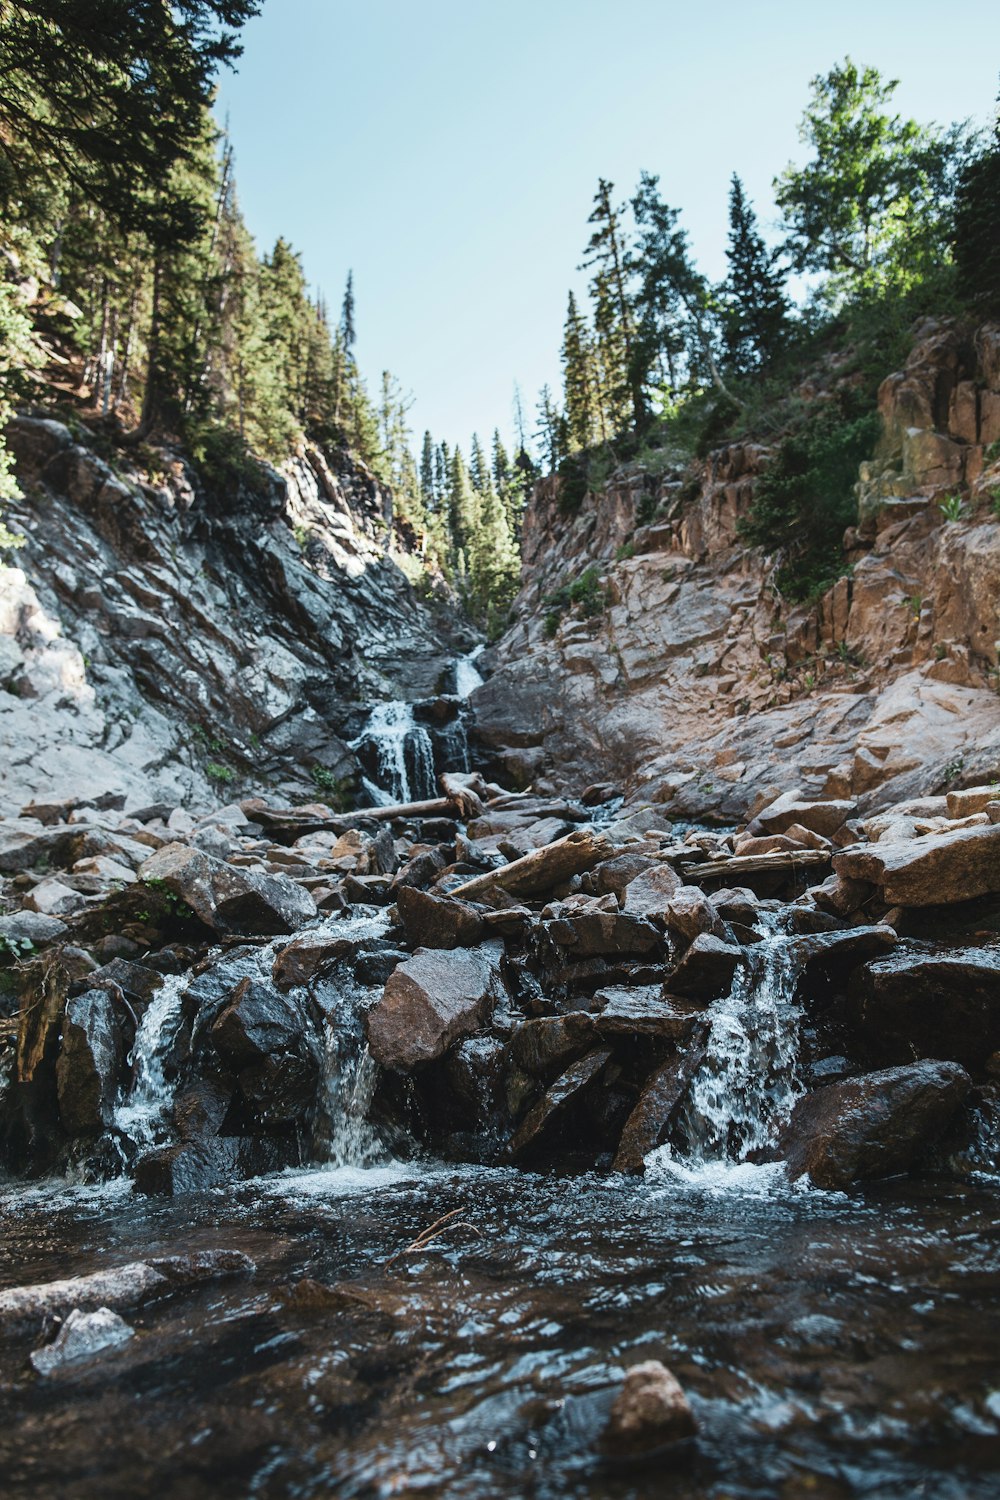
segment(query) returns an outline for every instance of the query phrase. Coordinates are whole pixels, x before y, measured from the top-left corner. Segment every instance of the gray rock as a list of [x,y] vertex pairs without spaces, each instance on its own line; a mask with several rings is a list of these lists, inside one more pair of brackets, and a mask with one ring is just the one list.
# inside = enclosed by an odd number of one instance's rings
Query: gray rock
[[74,1309],[121,1308],[137,1306],[150,1299],[228,1276],[252,1274],[257,1267],[248,1256],[234,1250],[206,1250],[180,1256],[161,1257],[135,1262],[77,1277],[0,1290],[0,1327],[5,1330],[36,1326],[53,1317],[65,1317]]
[[68,1134],[96,1134],[110,1124],[124,1059],[124,1048],[121,1030],[110,995],[105,989],[92,989],[67,1001],[62,1028],[62,1042],[56,1065],[56,1077],[60,1116]]
[[714,936],[703,932],[694,939],[669,977],[668,983],[670,991],[680,996],[708,1001],[729,994],[737,968],[746,961],[741,949]]
[[274,875],[225,864],[200,851],[179,843],[171,843],[158,850],[140,867],[139,876],[142,881],[159,883],[187,904],[207,926],[224,933],[269,934],[293,931],[319,915],[312,896],[287,876]]
[[56,917],[29,910],[0,916],[0,951],[6,946],[7,952],[25,951],[46,946],[67,931],[67,924]]
[[135,1330],[109,1308],[103,1307],[87,1313],[76,1307],[72,1310],[52,1343],[29,1355],[30,1361],[38,1373],[44,1376],[51,1376],[66,1367],[90,1359],[110,1349],[120,1347],[134,1336]]

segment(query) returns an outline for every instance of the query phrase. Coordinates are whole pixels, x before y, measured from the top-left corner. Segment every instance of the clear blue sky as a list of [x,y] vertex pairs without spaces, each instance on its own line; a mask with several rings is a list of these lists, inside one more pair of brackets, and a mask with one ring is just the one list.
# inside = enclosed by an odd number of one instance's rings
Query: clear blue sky
[[243,212],[262,250],[281,233],[301,252],[308,280],[337,308],[348,268],[355,270],[359,361],[373,391],[387,367],[416,398],[410,418],[418,442],[423,429],[466,448],[471,431],[511,430],[512,383],[519,381],[528,407],[545,381],[559,389],[559,350],[567,289],[585,281],[577,272],[597,177],[611,177],[621,197],[629,196],[643,168],[659,174],[665,198],[680,207],[701,267],[714,278],[723,274],[728,182],[734,169],[741,175],[765,227],[772,227],[771,179],[791,159],[804,159],[796,134],[812,78],[847,54],[900,80],[897,108],[924,123],[990,119],[1000,71],[1000,0],[970,0],[949,9],[937,0],[683,0],[265,0],[262,15],[247,27],[239,73],[223,78],[218,113],[229,114]]

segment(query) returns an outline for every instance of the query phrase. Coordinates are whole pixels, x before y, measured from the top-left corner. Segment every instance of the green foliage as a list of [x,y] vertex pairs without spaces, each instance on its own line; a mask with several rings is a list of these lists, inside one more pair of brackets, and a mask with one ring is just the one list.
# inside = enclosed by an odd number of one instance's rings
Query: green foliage
[[327,804],[335,811],[345,811],[350,804],[350,784],[346,778],[339,778],[327,767],[314,763],[310,768],[310,776],[318,792],[322,794]]
[[255,458],[238,432],[220,425],[206,425],[189,431],[188,445],[202,481],[206,488],[218,497],[241,497],[250,496],[262,499],[269,493],[270,483],[265,467]]
[[0,958],[5,958],[11,962],[16,963],[34,951],[34,944],[29,938],[19,938],[12,935],[0,936]]
[[204,765],[205,774],[212,780],[224,785],[228,785],[236,780],[236,774],[233,769],[219,762],[211,761]]
[[544,626],[546,635],[555,635],[562,614],[568,607],[580,618],[587,619],[595,617],[606,610],[608,603],[607,591],[600,583],[600,570],[592,563],[575,579],[564,584],[545,597],[544,603],[549,607]]
[[616,550],[615,555],[615,562],[631,559],[635,554],[635,545],[631,542],[620,545]]
[[844,570],[841,535],[856,518],[855,486],[860,462],[872,453],[881,428],[877,414],[851,415],[842,410],[827,408],[816,413],[806,426],[783,441],[772,464],[756,483],[752,509],[740,524],[740,533],[750,542],[784,557],[777,574],[778,588],[790,599],[801,600],[821,594]]
[[765,369],[771,363],[786,341],[789,304],[784,291],[784,274],[778,269],[779,251],[768,251],[758,230],[754,213],[738,176],[732,176],[729,206],[730,230],[727,252],[728,272],[723,291],[722,323],[724,348],[728,367],[735,373],[746,375]]
[[953,523],[963,518],[964,504],[961,497],[957,495],[947,496],[944,501],[938,503],[945,521]]
[[956,193],[954,224],[954,249],[959,287],[963,295],[985,311],[996,314],[1000,311],[1000,111],[990,140],[966,165],[960,177]]

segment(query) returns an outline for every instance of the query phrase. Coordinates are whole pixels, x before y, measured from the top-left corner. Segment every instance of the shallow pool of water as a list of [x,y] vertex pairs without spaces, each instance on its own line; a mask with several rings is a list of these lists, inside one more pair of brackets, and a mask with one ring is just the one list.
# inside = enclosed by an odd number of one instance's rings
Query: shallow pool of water
[[[123,1347],[47,1381],[37,1378],[26,1357],[38,1339],[0,1338],[2,1492],[8,1497],[264,1496],[637,1497],[914,1497],[961,1500],[1000,1493],[1000,1362],[997,1358],[998,1192],[989,1185],[895,1182],[853,1198],[786,1188],[773,1169],[742,1168],[689,1181],[664,1162],[643,1182],[405,1164],[292,1173],[181,1201],[143,1200],[127,1187],[10,1189],[0,1199],[0,1284],[8,1286],[78,1274],[148,1255],[211,1247],[240,1248],[257,1261],[257,1276],[176,1295],[126,1315],[140,1335]],[[701,1428],[696,1442],[641,1469],[606,1467],[591,1449],[624,1367],[650,1357],[664,1360],[687,1388]],[[304,1276],[342,1289],[333,1306],[287,1296]],[[399,1255],[429,1224],[461,1210],[430,1249]]]

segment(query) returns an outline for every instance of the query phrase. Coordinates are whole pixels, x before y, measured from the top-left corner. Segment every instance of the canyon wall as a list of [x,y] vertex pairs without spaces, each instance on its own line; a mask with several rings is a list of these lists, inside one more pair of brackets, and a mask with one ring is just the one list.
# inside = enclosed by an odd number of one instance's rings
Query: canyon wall
[[[563,785],[616,782],[632,800],[666,804],[674,817],[738,819],[782,791],[798,788],[811,796],[856,796],[866,808],[1000,775],[1000,699],[997,694],[1000,594],[1000,327],[991,324],[970,332],[941,321],[919,328],[907,365],[879,388],[882,441],[858,476],[858,522],[844,537],[846,573],[815,605],[789,608],[774,585],[775,559],[744,543],[738,528],[773,449],[745,441],[713,451],[696,469],[697,481],[622,469],[571,518],[560,513],[558,480],[547,480],[537,490],[525,519],[523,579],[513,625],[484,661],[492,676],[474,697],[480,742],[498,771],[525,785],[558,769]],[[819,410],[838,380],[835,369],[798,393]],[[577,603],[552,604],[553,594],[576,579]]]

